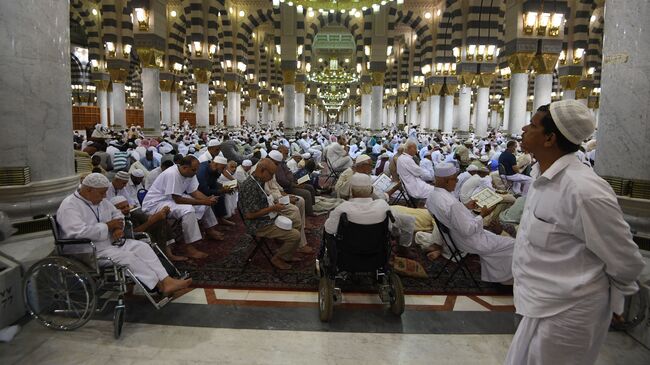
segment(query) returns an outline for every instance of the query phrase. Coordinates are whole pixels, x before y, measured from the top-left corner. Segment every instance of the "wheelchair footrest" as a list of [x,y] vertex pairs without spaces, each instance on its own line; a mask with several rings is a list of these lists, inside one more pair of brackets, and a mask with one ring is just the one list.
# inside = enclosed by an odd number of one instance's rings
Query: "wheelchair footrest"
[[382,302],[386,303],[390,302],[391,294],[390,296],[391,286],[387,284],[379,284],[378,288],[379,290],[379,295]]

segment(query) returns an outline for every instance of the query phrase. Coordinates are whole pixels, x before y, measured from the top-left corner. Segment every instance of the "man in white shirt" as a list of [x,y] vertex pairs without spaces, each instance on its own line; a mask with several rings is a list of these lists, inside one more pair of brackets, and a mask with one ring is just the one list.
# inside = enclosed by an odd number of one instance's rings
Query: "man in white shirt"
[[578,149],[581,142],[594,132],[593,114],[587,107],[575,100],[562,100],[539,108],[528,125],[523,128],[522,147],[534,155],[538,163],[533,168],[532,175],[537,176],[528,193],[518,231],[513,260],[514,302],[517,313],[524,316],[515,334],[505,364],[594,364],[605,339],[613,313],[622,314],[624,295],[634,294],[638,289],[636,281],[644,267],[644,263],[611,187],[591,169],[578,161],[573,154]]
[[308,139],[308,137],[307,133],[302,133],[302,138],[297,141],[302,150],[302,153],[309,153],[313,156],[316,163],[317,164],[319,164],[321,160],[322,151],[321,150],[314,147],[312,147],[311,139]]
[[153,183],[160,174],[165,170],[170,167],[174,165],[173,161],[171,160],[166,160],[161,163],[161,166],[158,167],[154,169],[145,177],[144,184],[144,189],[149,190]]
[[[447,163],[440,163],[435,168],[435,187],[427,199],[426,206],[430,213],[438,219],[441,223],[449,228],[451,237],[458,248],[463,252],[476,254],[480,256],[481,266],[481,280],[489,282],[508,283],[512,278],[512,254],[515,240],[509,237],[499,236],[483,229],[483,218],[491,213],[492,209],[482,208],[480,215],[475,215],[452,194],[457,181],[457,171],[454,165]],[[476,205],[470,204],[470,209]]]
[[212,209],[206,209],[217,203],[218,196],[206,196],[198,190],[199,183],[196,176],[199,166],[198,160],[192,156],[185,156],[178,165],[173,166],[164,171],[154,182],[143,201],[142,210],[147,214],[153,214],[165,206],[170,206],[169,218],[181,219],[182,225],[185,255],[194,258],[204,258],[208,256],[191,245],[202,239],[199,221],[204,225],[206,236],[215,240],[223,240],[221,234],[216,230],[217,220]]
[[252,165],[252,161],[247,159],[243,161],[241,165],[237,167],[234,177],[236,178],[239,184],[240,184],[245,180],[247,179],[251,172]]
[[417,165],[413,159],[417,152],[417,147],[415,142],[409,141],[406,144],[404,153],[397,159],[397,172],[410,197],[418,199],[427,199],[428,195],[433,190],[433,186],[426,183],[422,178],[423,172],[421,168]]
[[110,184],[107,178],[98,173],[92,173],[85,177],[79,189],[63,200],[57,211],[57,218],[62,238],[69,239],[90,239],[95,244],[97,256],[109,257],[118,264],[127,266],[142,283],[150,289],[158,288],[165,296],[185,288],[191,284],[191,279],[179,280],[170,277],[153,250],[147,243],[131,239],[124,239],[124,217],[105,196]]
[[216,157],[221,154],[221,144],[219,140],[215,139],[211,139],[210,141],[209,139],[207,146],[207,150],[201,154],[198,158],[199,163],[201,163],[207,161],[211,161]]
[[[298,172],[299,168],[298,163],[303,159],[302,155],[298,153],[294,153],[291,157],[287,162],[287,166],[292,173]],[[308,155],[307,159],[310,157]]]
[[382,222],[386,217],[386,212],[390,210],[390,207],[386,201],[379,199],[373,201],[373,193],[372,180],[370,176],[362,173],[355,173],[350,179],[350,199],[337,206],[329,215],[324,225],[326,233],[333,235],[337,233],[340,215],[346,212],[348,221],[358,224],[369,225]]
[[131,172],[129,180],[126,185],[123,189],[128,201],[131,206],[139,207],[140,205],[137,194],[140,189],[144,189],[143,181],[144,179],[144,173],[141,169],[136,169]]
[[424,155],[420,161],[420,167],[422,170],[422,174],[421,178],[425,181],[428,182],[432,182],[434,179],[434,175],[435,177],[434,171],[433,164],[431,160],[431,155],[430,151],[427,150]]

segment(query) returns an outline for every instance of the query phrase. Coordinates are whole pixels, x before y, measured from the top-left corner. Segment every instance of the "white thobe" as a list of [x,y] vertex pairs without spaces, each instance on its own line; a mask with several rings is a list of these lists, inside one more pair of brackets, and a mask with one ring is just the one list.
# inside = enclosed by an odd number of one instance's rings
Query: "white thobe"
[[[232,216],[237,208],[238,196],[238,191],[232,191],[234,192],[222,195],[220,199],[225,199],[225,204],[226,214],[225,218],[228,218]],[[217,180],[219,183],[223,184],[230,181],[224,174],[221,174]]]
[[327,157],[330,163],[335,171],[341,171],[346,169],[352,166],[352,160],[350,156],[345,150],[344,147],[337,142],[334,142],[328,147],[327,152]]
[[294,173],[298,171],[299,170],[298,163],[292,158],[290,158],[287,162],[287,166],[292,173]]
[[182,176],[178,169],[178,164],[170,167],[160,174],[148,191],[143,201],[142,210],[149,215],[154,214],[167,205],[170,209],[169,217],[182,220],[184,243],[192,243],[201,240],[202,237],[198,223],[198,219],[202,221],[206,227],[211,227],[217,224],[213,211],[206,206],[183,204],[178,204],[174,201],[173,196],[183,196],[187,197],[198,189],[199,184],[196,176],[188,178]]
[[427,208],[441,223],[449,228],[451,237],[458,248],[463,252],[476,254],[480,256],[481,266],[481,277],[483,281],[492,282],[505,282],[512,279],[512,255],[514,243],[514,238],[499,236],[483,229],[483,218],[479,215],[474,215],[448,191],[436,187],[429,196],[426,203]]
[[116,190],[114,186],[111,184],[108,188],[105,199],[109,200],[116,196],[122,196],[126,199],[130,206],[137,206],[134,204],[136,204],[130,197],[127,191],[123,188],[119,190]]
[[[604,340],[612,312],[621,314],[625,295],[630,295],[639,290],[636,281],[644,267],[644,263],[620,208],[616,196],[608,183],[575,158],[574,154],[567,154],[556,161],[540,176],[539,164],[533,166],[532,176],[539,176],[529,190],[519,228],[513,257],[514,301],[516,311],[524,317],[524,325],[534,321],[538,326],[519,326],[509,352],[507,363],[518,364],[528,362],[587,364],[595,362],[600,346]],[[546,357],[553,362],[545,362]]]
[[244,170],[244,169],[241,165],[237,167],[234,177],[238,180],[238,183],[241,183],[246,180],[249,175],[251,170],[248,171],[248,172]]
[[133,181],[130,178],[126,186],[122,189],[121,193],[122,193],[126,196],[130,206],[139,207],[140,205],[139,201],[137,197],[137,192],[145,187],[142,184],[134,185]]
[[382,222],[386,217],[386,212],[390,210],[390,207],[386,201],[382,200],[374,200],[371,198],[352,198],[348,201],[344,202],[339,205],[331,212],[324,224],[325,231],[330,234],[336,234],[341,214],[346,212],[348,221],[358,224],[365,225],[369,225]]
[[409,196],[418,199],[426,199],[433,188],[433,186],[428,184],[421,178],[423,174],[422,169],[418,166],[410,155],[404,153],[397,159],[397,172],[402,183],[406,188]]
[[316,148],[311,147],[311,141],[304,138],[302,138],[297,141],[297,142],[301,148],[304,153],[310,153],[313,157],[316,163],[319,164],[321,160],[322,152],[322,151]]
[[127,238],[123,246],[112,246],[112,239],[106,222],[115,219],[123,219],[121,212],[112,205],[109,200],[105,199],[95,206],[76,192],[63,200],[57,211],[57,219],[62,239],[90,239],[95,245],[97,252],[97,257],[109,257],[118,264],[126,265],[143,284],[152,289],[168,275],[155,253],[147,243]]
[[426,181],[429,182],[433,181],[435,176],[434,173],[433,165],[432,161],[426,158],[422,158],[420,162],[420,167],[422,170],[422,174],[421,178]]
[[440,151],[441,150],[433,150],[431,154],[431,159],[434,165],[436,165],[442,161],[443,161],[444,157]]
[[161,167],[157,167],[150,171],[150,173],[145,177],[144,182],[144,188],[148,190],[149,190],[151,186],[156,179],[162,172],[163,171]]

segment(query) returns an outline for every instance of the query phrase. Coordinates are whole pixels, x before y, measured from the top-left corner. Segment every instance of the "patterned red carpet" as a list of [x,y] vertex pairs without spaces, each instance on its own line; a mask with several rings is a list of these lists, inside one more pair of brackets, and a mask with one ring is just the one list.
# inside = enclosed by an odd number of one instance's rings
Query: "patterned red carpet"
[[[316,254],[301,254],[303,261],[293,264],[292,270],[274,270],[260,251],[242,273],[246,258],[254,247],[253,241],[245,232],[244,226],[239,217],[232,217],[238,226],[222,230],[227,238],[223,241],[208,241],[201,243],[196,247],[210,255],[207,259],[176,263],[178,268],[189,272],[196,287],[209,287],[253,289],[257,288],[291,290],[318,290],[318,279],[315,274],[315,262]],[[470,257],[468,264],[470,270],[481,287],[477,289],[471,279],[458,272],[446,288],[445,286],[450,272],[457,267],[450,263],[444,273],[437,279],[433,279],[446,262],[443,257],[431,263],[422,252],[417,251],[420,262],[428,274],[428,278],[417,278],[402,276],[402,280],[407,293],[414,294],[511,294],[511,288],[480,281],[480,265],[477,256]],[[373,275],[357,274],[346,281],[337,283],[344,291],[375,292]],[[315,217],[309,217],[308,221],[314,227],[306,231],[308,243],[316,252],[320,245],[323,227],[327,215]],[[272,245],[271,249],[276,251],[277,247]]]

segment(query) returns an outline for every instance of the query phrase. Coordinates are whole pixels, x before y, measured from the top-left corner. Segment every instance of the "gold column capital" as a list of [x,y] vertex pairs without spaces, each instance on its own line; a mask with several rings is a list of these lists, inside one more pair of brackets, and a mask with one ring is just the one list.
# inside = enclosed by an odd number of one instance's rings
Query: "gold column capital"
[[160,90],[163,92],[171,92],[174,86],[174,81],[172,80],[160,80],[159,82]]
[[194,68],[194,74],[195,80],[197,84],[205,84],[209,83],[211,75],[211,71],[207,69],[203,68]]
[[430,85],[429,86],[429,91],[431,95],[441,95],[443,87],[443,84],[432,84]]
[[257,98],[258,94],[258,90],[256,89],[249,89],[248,91],[250,99],[251,98]]
[[218,102],[223,102],[225,99],[225,95],[222,93],[216,93],[215,96],[215,101]]
[[467,72],[464,72],[457,76],[460,83],[466,86],[470,86],[473,82],[476,76],[476,74]]
[[295,84],[295,92],[304,94],[306,90],[306,86],[305,82],[301,81],[297,81]]
[[404,105],[408,99],[406,97],[402,96],[401,96],[397,98],[398,102],[400,105]]
[[535,56],[535,52],[517,52],[508,56],[508,64],[510,68],[512,74],[519,73],[526,73],[532,61]]
[[491,73],[484,73],[476,75],[476,84],[477,84],[479,88],[483,88],[490,87],[495,77],[495,74]]
[[503,87],[502,89],[504,97],[505,98],[509,98],[510,96],[510,88],[508,87]]
[[583,86],[581,87],[576,88],[575,94],[575,98],[578,99],[588,99],[589,95],[591,94],[592,88],[590,87]]
[[581,75],[565,75],[559,77],[560,83],[562,87],[563,90],[576,90],[578,83],[581,79]]
[[412,101],[416,101],[417,102],[419,94],[416,92],[412,92],[410,93],[409,94],[409,101],[414,102]]
[[535,56],[532,61],[532,66],[536,73],[541,74],[552,74],[556,64],[559,58],[559,54],[549,53],[540,54]]
[[107,91],[110,85],[110,80],[94,80],[93,83],[95,84],[97,91]]
[[361,86],[361,93],[365,95],[373,93],[372,92],[372,84],[370,83],[362,83]]
[[588,107],[592,109],[599,109],[599,97],[590,97],[588,100]]
[[284,85],[295,84],[296,74],[296,70],[284,69],[286,70],[282,70],[283,79],[283,83]]
[[384,72],[372,71],[371,74],[372,86],[383,86],[384,84],[384,80],[385,74]]
[[261,97],[262,102],[267,103],[268,103],[269,99],[269,95],[265,94],[262,94]]
[[449,95],[453,96],[456,92],[458,89],[458,85],[456,84],[444,84],[442,90],[445,96],[448,95]]
[[148,47],[142,48],[137,48],[137,54],[140,59],[141,63],[141,67],[146,68],[159,68],[163,65],[162,61],[164,56],[164,52],[154,48]]
[[225,81],[226,85],[226,91],[229,92],[238,92],[239,90],[239,86],[237,82],[233,80],[227,80]]
[[119,68],[115,69],[108,69],[108,71],[111,77],[111,80],[116,83],[125,83],[128,77],[128,70],[123,68]]

